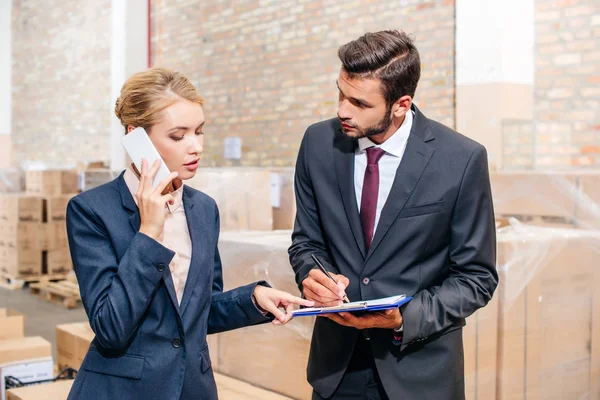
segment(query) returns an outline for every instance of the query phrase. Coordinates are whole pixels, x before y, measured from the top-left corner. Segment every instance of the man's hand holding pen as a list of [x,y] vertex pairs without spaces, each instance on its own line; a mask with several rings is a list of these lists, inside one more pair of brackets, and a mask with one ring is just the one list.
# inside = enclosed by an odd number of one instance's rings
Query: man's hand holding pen
[[[305,298],[314,302],[316,307],[324,307],[337,306],[345,302],[350,302],[344,291],[349,284],[349,279],[341,274],[335,274],[327,271],[318,258],[313,254],[312,258],[318,268],[310,271],[308,276],[303,282],[303,293]],[[379,328],[386,329],[395,329],[399,327],[403,324],[403,319],[400,311],[397,307],[396,309],[367,313],[359,316],[347,312],[327,314],[320,315],[320,317],[326,317],[341,325],[352,327],[359,329]]]
[[309,300],[314,301],[316,307],[321,307],[336,306],[342,304],[345,294],[345,290],[349,283],[349,279],[342,275],[330,273],[330,274],[336,281],[332,280],[319,269],[313,269],[302,283],[304,297]]

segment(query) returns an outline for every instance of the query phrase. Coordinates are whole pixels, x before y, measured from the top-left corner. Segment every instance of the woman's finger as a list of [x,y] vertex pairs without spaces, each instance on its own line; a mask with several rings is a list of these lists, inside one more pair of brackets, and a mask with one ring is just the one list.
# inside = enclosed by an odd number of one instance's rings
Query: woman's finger
[[172,172],[160,182],[153,191],[153,194],[160,194],[164,191],[168,184],[170,184],[173,179],[177,178],[178,174],[178,172]]

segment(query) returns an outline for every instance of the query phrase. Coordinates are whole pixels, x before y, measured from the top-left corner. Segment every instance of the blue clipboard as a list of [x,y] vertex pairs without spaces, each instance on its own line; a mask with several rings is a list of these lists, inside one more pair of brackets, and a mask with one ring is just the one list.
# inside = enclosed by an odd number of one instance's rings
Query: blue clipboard
[[397,308],[410,301],[412,297],[402,295],[394,296],[366,301],[360,301],[342,304],[338,306],[305,308],[299,309],[291,312],[293,317],[307,316],[345,312],[366,312],[379,311]]

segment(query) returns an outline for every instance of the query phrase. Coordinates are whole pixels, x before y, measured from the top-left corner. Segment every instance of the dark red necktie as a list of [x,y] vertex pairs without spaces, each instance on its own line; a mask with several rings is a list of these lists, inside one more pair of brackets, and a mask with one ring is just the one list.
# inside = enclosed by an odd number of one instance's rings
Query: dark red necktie
[[366,249],[368,250],[371,244],[373,236],[377,207],[379,184],[379,168],[378,163],[385,151],[379,148],[373,147],[366,149],[367,159],[367,165],[364,177],[361,200],[360,210],[360,214],[364,236]]

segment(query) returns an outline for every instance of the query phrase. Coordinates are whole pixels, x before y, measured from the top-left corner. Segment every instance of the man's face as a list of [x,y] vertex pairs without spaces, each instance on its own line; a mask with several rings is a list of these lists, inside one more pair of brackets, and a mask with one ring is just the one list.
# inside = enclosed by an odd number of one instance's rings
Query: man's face
[[391,108],[387,106],[381,90],[381,81],[377,79],[366,78],[362,79],[350,79],[345,71],[341,68],[337,83],[339,91],[339,102],[337,114],[342,126],[342,131],[348,136],[355,138],[362,138],[387,133],[392,123],[392,117]]

